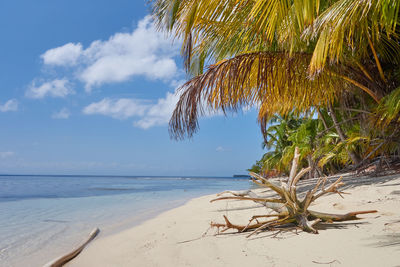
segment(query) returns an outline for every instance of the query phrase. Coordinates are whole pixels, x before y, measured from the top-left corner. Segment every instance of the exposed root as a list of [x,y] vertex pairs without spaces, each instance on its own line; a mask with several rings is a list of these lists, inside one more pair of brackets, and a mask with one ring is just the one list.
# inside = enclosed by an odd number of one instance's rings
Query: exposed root
[[237,196],[233,196],[235,197],[222,197],[215,199],[214,199],[209,202],[212,202],[220,200],[248,200],[265,202],[280,203],[284,203],[284,201],[279,199],[260,198],[245,197]]
[[220,193],[217,194],[217,196],[220,196],[226,193],[229,193],[235,196],[247,196],[251,190],[245,190],[243,191],[224,191]]
[[270,228],[284,224],[287,224],[291,222],[292,220],[289,219],[289,217],[286,217],[282,219],[272,220],[267,222],[263,224],[257,228],[256,228],[254,232],[248,235],[247,237],[251,237],[252,235],[256,234],[265,229]]
[[312,219],[318,218],[325,222],[344,221],[353,220],[357,220],[361,219],[357,217],[357,215],[362,214],[376,213],[377,211],[378,210],[359,211],[351,212],[344,214],[335,214],[319,212],[308,210],[308,211],[310,215],[308,216]]
[[211,227],[215,227],[219,228],[223,227],[222,231],[219,232],[224,232],[230,229],[235,229],[239,231],[237,232],[242,232],[255,229],[263,225],[265,223],[258,223],[250,225],[236,225],[231,223],[225,215],[223,215],[225,222],[225,224],[213,223],[212,221],[211,226]]
[[299,227],[306,232],[317,234],[318,232],[313,226],[320,222],[322,220],[318,218],[312,221],[309,221],[306,216],[302,215],[298,216],[296,216],[296,221]]

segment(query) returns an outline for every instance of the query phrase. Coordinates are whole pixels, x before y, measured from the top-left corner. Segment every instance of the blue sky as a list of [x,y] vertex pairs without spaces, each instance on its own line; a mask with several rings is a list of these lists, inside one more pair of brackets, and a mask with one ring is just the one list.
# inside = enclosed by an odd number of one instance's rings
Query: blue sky
[[200,119],[200,130],[192,139],[177,142],[170,139],[168,132],[168,119],[177,100],[174,90],[186,79],[179,53],[180,45],[155,30],[149,14],[150,7],[143,1],[121,0],[114,1],[40,0],[5,0],[0,2],[0,36],[1,40],[0,59],[0,173],[25,174],[94,174],[137,175],[230,175],[243,172],[262,155],[261,136],[256,120],[256,111],[250,111],[225,118],[220,115],[210,115]]

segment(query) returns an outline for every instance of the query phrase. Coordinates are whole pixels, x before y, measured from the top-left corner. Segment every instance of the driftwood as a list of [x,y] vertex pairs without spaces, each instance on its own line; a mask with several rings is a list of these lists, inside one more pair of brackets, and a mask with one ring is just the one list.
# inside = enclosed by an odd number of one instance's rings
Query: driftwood
[[[223,228],[221,232],[231,229],[235,229],[240,232],[253,231],[248,237],[263,230],[267,229],[271,230],[280,229],[289,226],[299,228],[307,232],[318,233],[314,226],[320,222],[329,222],[353,220],[359,219],[356,215],[378,212],[375,210],[350,212],[346,214],[336,214],[326,213],[309,210],[310,204],[319,198],[327,194],[336,193],[343,197],[344,192],[339,191],[338,188],[344,185],[341,177],[326,187],[327,178],[320,178],[313,189],[309,190],[305,195],[303,199],[299,199],[297,192],[297,184],[301,177],[310,171],[310,167],[301,170],[297,173],[299,154],[298,148],[296,148],[289,178],[287,182],[279,184],[266,179],[258,174],[250,172],[253,182],[260,186],[269,188],[275,192],[278,196],[277,198],[267,198],[261,197],[249,190],[237,193],[228,191],[222,193],[230,193],[234,196],[225,197],[221,197],[211,200],[211,202],[230,199],[243,200],[251,200],[260,203],[276,212],[275,214],[253,216],[247,225],[236,225],[230,222],[226,216],[224,216],[225,223],[211,223],[211,227]],[[274,218],[266,221],[259,221],[260,218]]]
[[78,255],[79,255],[84,248],[97,236],[100,231],[98,228],[95,228],[89,235],[88,239],[81,245],[69,253],[54,260],[44,265],[43,267],[61,267],[65,264],[70,261]]

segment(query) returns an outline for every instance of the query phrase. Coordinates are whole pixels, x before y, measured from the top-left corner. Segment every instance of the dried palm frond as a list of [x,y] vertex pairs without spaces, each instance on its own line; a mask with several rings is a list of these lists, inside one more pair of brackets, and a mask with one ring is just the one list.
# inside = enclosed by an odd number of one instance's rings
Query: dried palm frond
[[[206,72],[188,81],[178,91],[181,95],[170,121],[170,132],[174,138],[180,139],[186,136],[190,137],[198,130],[198,117],[204,114],[204,106],[214,110],[221,110],[225,113],[229,111],[237,111],[239,108],[258,105],[259,109],[259,119],[261,123],[276,113],[285,114],[292,111],[299,112],[331,102],[344,90],[354,88],[354,83],[347,82],[350,78],[344,79],[347,69],[343,66],[337,67],[323,73],[311,79],[308,75],[307,67],[312,56],[303,52],[292,55],[282,52],[254,52],[240,55],[228,60],[224,60],[210,66]],[[374,92],[366,88],[366,92],[374,96]],[[350,70],[353,74],[357,72]]]

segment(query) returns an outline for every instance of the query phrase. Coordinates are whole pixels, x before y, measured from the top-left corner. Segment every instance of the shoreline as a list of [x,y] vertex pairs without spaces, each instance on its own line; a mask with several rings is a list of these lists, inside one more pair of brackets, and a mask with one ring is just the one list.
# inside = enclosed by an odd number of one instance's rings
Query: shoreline
[[[395,255],[400,253],[400,191],[400,174],[388,176],[378,177],[348,177],[344,191],[351,194],[342,199],[337,195],[330,195],[320,199],[312,209],[329,212],[344,213],[351,211],[377,209],[379,213],[360,215],[361,220],[330,224],[322,224],[318,227],[320,234],[316,235],[300,232],[278,233],[275,237],[266,231],[247,239],[244,234],[228,234],[214,236],[216,229],[209,229],[210,221],[223,222],[222,215],[227,214],[233,223],[244,224],[253,215],[266,213],[265,208],[252,202],[238,201],[220,201],[216,203],[208,203],[216,195],[208,195],[192,199],[180,206],[162,213],[133,227],[111,235],[101,237],[95,240],[76,258],[65,266],[242,266],[250,264],[254,266],[308,266],[328,263],[333,266],[394,266],[399,263]],[[305,188],[313,181],[305,180],[303,184]]]
[[[249,184],[248,180],[237,180],[213,178],[200,179],[164,178],[151,179],[144,177],[139,179],[95,178],[85,179],[77,176],[72,179],[44,177],[5,178],[1,180],[2,184],[11,184],[12,188],[2,187],[3,198],[12,193],[20,199],[9,201],[0,201],[0,219],[2,226],[0,230],[2,238],[0,242],[0,266],[42,266],[53,259],[64,255],[80,244],[93,228],[101,229],[100,237],[111,235],[140,224],[168,210],[182,205],[194,197],[221,191],[225,188],[243,189],[248,188]],[[25,196],[29,193],[36,197]],[[27,192],[25,188],[33,188]]]
[[[114,222],[110,224],[99,229],[100,231],[92,242],[95,242],[96,240],[106,238],[110,236],[116,235],[127,230],[134,228],[141,225],[147,221],[157,218],[160,215],[171,210],[178,208],[186,204],[191,199],[183,198],[181,199],[175,200],[164,203],[155,209],[152,206],[152,209],[147,211],[140,211],[139,214],[135,214],[128,218],[126,218],[119,222]],[[68,253],[74,249],[74,246],[78,246],[80,243],[86,239],[90,232],[91,231],[81,232],[79,240],[77,237],[73,244],[70,244],[70,248],[64,246],[62,254],[58,255],[53,255],[53,258],[48,258],[45,264],[47,267],[47,263],[48,263]],[[94,224],[93,227],[98,228]]]
[[[191,199],[183,199],[179,200],[171,201],[167,204],[154,210],[146,211],[117,223],[116,222],[111,225],[107,226],[105,230],[100,229],[96,227],[92,232],[95,230],[97,231],[95,237],[91,240],[96,240],[100,238],[106,238],[120,233],[124,231],[129,229],[134,228],[144,223],[149,220],[151,220],[155,218],[163,213],[173,209],[177,208],[186,204]],[[56,260],[64,256],[75,249],[71,247],[70,251],[65,250],[65,254],[56,256],[52,259],[49,259],[47,263],[43,266],[52,266],[51,263]],[[86,233],[82,233],[82,242],[86,238]],[[83,249],[88,246],[85,244]],[[80,244],[76,243],[76,247]]]
[[137,214],[131,217],[127,218],[120,222],[115,222],[111,225],[108,225],[104,230],[100,229],[99,237],[101,238],[117,234],[121,232],[138,226],[144,223],[149,220],[155,219],[158,216],[170,210],[177,208],[186,204],[191,199],[184,199],[171,201],[167,204],[163,206],[151,210],[145,211],[141,211],[140,214]]
[[[89,234],[92,229],[97,227],[101,229],[98,237],[105,237],[116,234],[127,229],[137,226],[148,220],[150,220],[167,211],[185,204],[190,199],[186,198],[174,200],[169,200],[158,206],[151,206],[150,210],[141,209],[137,210],[131,214],[113,219],[107,218],[93,223],[78,221],[74,221],[72,224],[68,221],[56,220],[45,220],[41,219],[42,224],[46,224],[49,226],[43,230],[40,228],[41,232],[35,228],[33,234],[34,239],[30,236],[26,237],[25,242],[29,247],[28,251],[25,246],[16,252],[11,242],[0,248],[0,266],[32,266],[30,265],[41,266],[61,256],[66,254],[79,245]],[[11,235],[29,235],[32,233],[26,232],[15,232]],[[81,198],[69,198],[68,201],[78,202]],[[8,251],[11,247],[15,256],[11,257]],[[25,200],[18,202],[11,202],[19,205],[23,204]],[[38,202],[49,201],[46,199],[37,199]],[[86,201],[93,202],[92,199],[85,198]],[[45,232],[52,230],[51,234]],[[63,201],[63,199],[58,199],[58,201]],[[13,227],[18,229],[18,226]],[[40,234],[44,236],[37,236]]]

